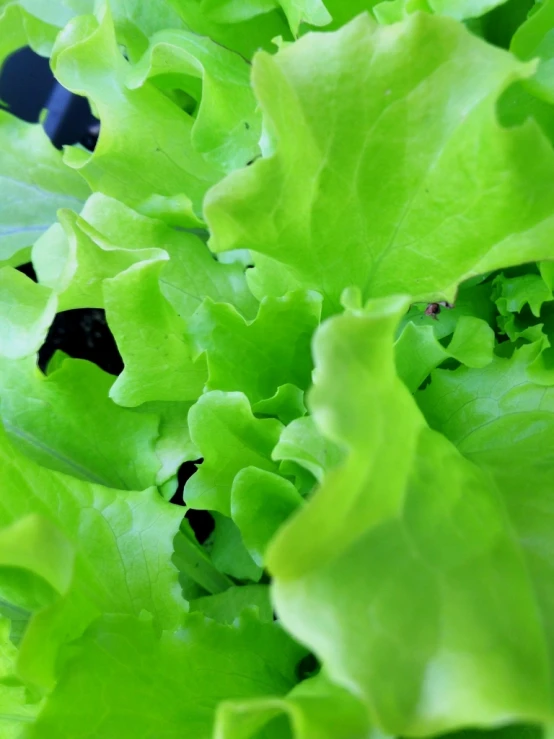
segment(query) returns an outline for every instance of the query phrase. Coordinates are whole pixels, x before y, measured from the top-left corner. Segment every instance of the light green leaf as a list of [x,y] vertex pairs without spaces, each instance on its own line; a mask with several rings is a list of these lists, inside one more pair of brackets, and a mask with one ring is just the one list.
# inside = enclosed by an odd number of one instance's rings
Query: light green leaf
[[206,189],[220,177],[221,173],[195,152],[191,142],[192,118],[147,81],[137,90],[127,89],[125,82],[129,67],[118,48],[110,15],[106,10],[99,24],[93,16],[80,16],[69,23],[57,39],[52,58],[52,66],[57,79],[71,91],[89,97],[101,122],[101,133],[93,154],[77,148],[66,149],[65,161],[80,172],[94,190],[117,198],[147,215],[160,217],[180,226],[197,226],[200,204]]
[[279,716],[286,717],[287,721],[280,725],[282,733],[278,736],[299,739],[352,739],[356,738],[377,739],[378,734],[371,732],[368,715],[359,701],[342,688],[332,684],[321,672],[316,677],[303,681],[284,698],[265,698],[242,702],[223,702],[218,710],[215,734],[215,739],[257,739],[259,728]]
[[231,509],[232,519],[240,531],[245,545],[256,564],[262,568],[264,564],[264,554],[270,540],[279,528],[302,503],[302,498],[292,483],[276,474],[254,467],[248,467],[241,470],[234,479],[231,494]]
[[295,419],[305,415],[307,410],[304,404],[304,392],[295,386],[288,383],[278,387],[276,393],[272,397],[265,400],[260,400],[252,405],[252,409],[255,414],[263,416],[274,416],[286,425]]
[[312,415],[292,421],[282,432],[279,441],[272,453],[272,458],[277,461],[285,460],[295,462],[309,472],[319,483],[323,479],[325,472],[339,464],[343,457],[342,449],[323,435],[315,424]]
[[0,357],[15,360],[30,356],[36,352],[43,343],[55,314],[57,302],[55,294],[48,288],[37,284],[22,273],[10,267],[2,267],[0,271]]
[[279,0],[279,3],[286,15],[293,34],[297,36],[300,24],[309,24],[315,26],[326,26],[332,21],[332,17],[326,7],[322,0]]
[[[15,265],[28,261],[29,249],[35,240],[56,221],[56,213],[59,208],[79,209],[89,193],[88,187],[82,178],[63,163],[61,155],[52,145],[40,125],[27,123],[17,119],[5,111],[0,111],[0,263],[9,262]],[[0,30],[3,34],[3,16],[0,16]],[[7,13],[12,6],[8,6],[3,13]]]
[[165,259],[160,278],[160,286],[163,294],[183,319],[189,319],[207,295],[216,301],[233,303],[244,315],[255,316],[257,304],[246,284],[243,267],[239,263],[219,264],[203,242],[193,234],[171,228],[161,221],[143,216],[114,199],[96,192],[87,201],[79,217],[68,211],[59,212],[60,225],[55,225],[33,247],[33,262],[40,282],[59,292],[61,307],[65,309],[80,307],[104,307],[103,281],[118,274],[134,264],[153,259]]
[[417,320],[418,317],[416,313],[413,321],[408,321],[395,344],[396,366],[399,375],[411,392],[415,392],[426,379],[431,371],[449,359],[453,359],[470,367],[484,367],[492,361],[495,342],[495,333],[486,321],[473,316],[461,315],[457,319],[452,337],[446,347],[444,340],[440,343],[439,338],[444,330],[444,325],[431,325]]
[[[161,465],[155,447],[160,433],[164,440],[168,438],[167,427],[160,431],[160,415],[153,412],[138,414],[115,404],[108,396],[115,379],[90,362],[67,358],[59,368],[44,376],[36,366],[34,356],[24,361],[0,363],[0,414],[4,425],[15,446],[28,457],[49,468],[88,481],[119,489],[138,490],[162,483],[176,471],[170,467],[160,479],[159,474]],[[183,418],[186,425],[186,408]]]
[[3,431],[0,449],[0,479],[2,483],[2,500],[0,506],[0,527],[9,526],[28,514],[38,515],[57,528],[75,551],[74,575],[68,592],[52,605],[35,613],[25,633],[19,660],[19,672],[33,683],[49,687],[53,684],[55,673],[54,667],[60,646],[71,639],[77,638],[94,619],[103,613],[139,614],[143,609],[150,610],[160,628],[171,628],[179,623],[183,608],[178,595],[177,571],[171,563],[172,541],[182,517],[182,511],[164,502],[153,488],[139,493],[116,490],[87,483],[41,467],[19,454],[11,445]]
[[202,9],[214,21],[222,23],[237,23],[271,11],[279,7],[283,9],[292,32],[296,37],[300,24],[309,24],[315,26],[324,26],[329,24],[332,19],[322,0],[257,0],[253,2],[249,0],[202,0]]
[[276,11],[258,14],[256,10],[259,6],[260,0],[255,0],[247,5],[243,0],[237,0],[246,7],[246,14],[241,8],[242,16],[235,19],[227,18],[212,18],[204,0],[169,0],[189,29],[198,34],[209,38],[227,48],[238,52],[247,59],[251,58],[254,52],[261,48],[275,50],[271,41],[279,35],[290,39],[290,34],[286,20],[282,13]]
[[4,0],[0,9],[0,68],[10,54],[27,45],[29,45],[38,55],[49,56],[59,28],[41,20],[24,8],[21,0]]
[[165,264],[161,272],[160,283],[162,292],[182,318],[187,319],[199,308],[206,297],[218,303],[227,303],[234,306],[240,314],[249,319],[254,318],[258,309],[258,303],[250,291],[245,280],[244,267],[238,262],[227,264],[219,263],[200,239],[191,234],[178,234],[178,238],[174,237],[163,245],[170,257],[170,261]]
[[415,392],[428,376],[430,372],[450,357],[449,353],[437,339],[433,326],[409,321],[405,326],[400,336],[395,343],[395,361],[398,374],[410,391]]
[[317,293],[288,293],[283,298],[267,298],[261,302],[257,317],[249,323],[229,304],[214,303],[208,298],[195,316],[191,329],[197,350],[206,352],[208,368],[207,388],[212,390],[241,391],[254,403],[273,397],[282,384],[291,384],[304,390],[310,385],[312,364],[310,352],[311,337],[320,320],[321,298]]
[[245,610],[255,608],[260,622],[273,622],[273,613],[270,600],[269,586],[256,584],[230,587],[222,593],[197,598],[189,603],[190,612],[198,611],[220,623],[233,624]]
[[20,608],[31,611],[50,605],[58,598],[68,593],[72,581],[74,561],[74,549],[65,536],[47,519],[35,514],[29,514],[0,530],[0,595],[3,601],[11,603]]
[[442,340],[453,334],[462,316],[472,316],[487,322],[492,328],[496,327],[497,312],[493,295],[493,286],[490,281],[483,281],[483,276],[471,279],[461,284],[455,298],[455,302],[448,307],[439,306],[440,311],[432,316],[426,314],[427,303],[413,304],[401,323],[401,330],[407,323],[412,322],[417,325],[430,326],[438,340]]
[[396,23],[409,15],[418,11],[422,11],[446,16],[460,20],[478,18],[484,15],[496,7],[503,4],[507,0],[386,0],[374,6],[374,13],[380,23]]
[[[59,295],[59,310],[68,310],[76,308],[104,308],[103,281],[115,276],[129,267],[140,262],[168,259],[166,253],[158,248],[125,248],[104,239],[101,234],[95,234],[86,220],[86,206],[82,218],[70,211],[63,210],[58,213],[59,224],[55,225],[36,242],[32,251],[32,257],[38,279],[41,284],[51,288]],[[102,196],[92,196],[91,200],[98,200],[105,204],[107,199]]]
[[432,12],[432,8],[428,0],[387,0],[376,4],[373,10],[375,16],[378,22],[383,25],[387,25],[400,22],[413,13],[418,12]]
[[428,428],[412,397],[395,373],[393,339],[399,319],[407,306],[406,299],[393,298],[370,302],[365,310],[345,314],[325,322],[315,337],[316,380],[310,403],[318,428],[328,437],[350,449],[344,463],[327,473],[317,494],[278,533],[267,554],[268,565],[274,576],[273,599],[284,627],[314,651],[334,680],[361,698],[381,730],[396,735],[423,735],[452,730],[470,721],[477,725],[496,725],[507,716],[539,721],[552,714],[552,699],[544,631],[537,608],[537,596],[504,507],[490,476],[464,458],[446,438]]
[[18,651],[10,639],[10,623],[8,619],[0,618],[0,736],[4,739],[20,739],[25,726],[33,721],[41,706],[29,693],[16,677],[16,664],[18,656]]
[[[113,18],[118,40],[125,44],[129,59],[135,61],[144,52],[148,45],[148,39],[156,33],[166,29],[178,29],[186,27],[182,19],[168,0],[157,0],[146,3],[141,0],[110,0],[110,8]],[[81,14],[92,10],[81,10]]]
[[216,23],[227,24],[239,23],[274,10],[278,7],[278,0],[201,0],[201,8],[203,13],[212,21]]
[[552,45],[552,29],[554,22],[554,2],[550,0],[535,4],[534,12],[530,13],[527,19],[516,31],[511,41],[510,49],[519,58],[524,60],[541,59],[533,79],[528,82],[529,88],[550,103],[554,102],[554,49]]
[[76,13],[62,0],[52,0],[46,4],[40,0],[19,0],[20,6],[30,14],[46,23],[59,28],[63,28]]
[[264,156],[250,167],[233,173],[209,192],[204,206],[212,234],[211,246],[217,252],[240,247],[249,248],[270,294],[282,294],[284,272],[290,284],[320,291],[326,300],[325,312],[337,311],[343,288],[356,285],[365,297],[405,292],[422,301],[453,300],[457,285],[468,277],[504,266],[552,256],[554,152],[533,123],[505,130],[497,121],[495,110],[499,94],[510,81],[530,74],[530,67],[519,63],[509,54],[486,44],[452,20],[420,13],[393,27],[379,27],[363,15],[335,33],[309,35],[271,57],[261,52],[254,61],[253,84],[263,112],[266,137]]
[[521,542],[543,616],[543,627],[547,636],[550,663],[554,664],[554,632],[552,617],[553,603],[549,585],[553,566],[550,550],[550,531],[554,514],[551,503],[551,471],[554,461],[554,388],[541,386],[528,377],[528,370],[540,350],[538,345],[526,345],[515,351],[510,359],[497,357],[491,365],[479,371],[462,368],[452,372],[436,371],[428,388],[416,397],[431,426],[446,435],[466,457],[492,474],[501,492],[511,520]]
[[110,396],[116,403],[126,406],[136,406],[148,401],[193,401],[201,394],[206,378],[206,365],[203,357],[194,362],[186,333],[186,326],[160,292],[159,279],[164,259],[159,259],[137,263],[124,272],[104,282],[104,293],[107,318],[124,362],[125,367],[110,390]]
[[527,304],[535,317],[539,318],[543,304],[553,300],[552,288],[548,286],[540,274],[534,273],[530,273],[517,276],[509,277],[502,274],[497,277],[494,282],[496,289],[495,301],[499,312],[503,317],[511,313],[519,313]]
[[161,487],[160,491],[167,500],[173,496],[177,487],[177,472],[183,462],[197,460],[200,456],[190,437],[187,418],[191,403],[166,402],[164,403],[146,403],[133,410],[140,413],[145,413],[147,417],[153,414],[159,418],[159,434],[155,444],[155,453],[160,465],[156,478],[156,484]]
[[484,320],[470,316],[462,316],[457,323],[452,339],[448,346],[448,352],[456,360],[472,368],[484,367],[492,361],[495,342],[494,331]]
[[153,36],[147,52],[131,71],[127,79],[129,89],[141,88],[147,79],[164,91],[180,90],[186,92],[197,105],[191,135],[193,146],[209,160],[226,172],[245,165],[259,154],[259,141],[261,130],[261,117],[256,110],[256,102],[250,86],[250,66],[241,56],[207,39],[190,32],[166,30]]
[[324,29],[325,31],[334,30],[343,26],[362,13],[372,10],[378,0],[324,0],[325,6],[332,18],[332,22]]
[[[83,738],[91,732],[106,739],[119,739],[123,736],[192,737],[196,739],[211,739],[215,711],[221,699],[238,700],[266,695],[285,695],[295,683],[294,668],[303,653],[275,624],[261,623],[252,617],[244,618],[235,627],[204,620],[199,614],[190,614],[181,630],[165,632],[160,638],[148,620],[125,617],[105,618],[92,627],[76,645],[56,689],[29,735],[29,739],[43,739],[50,736]],[[110,695],[110,710],[106,712],[106,695]],[[164,690],[153,690],[152,685],[163,685]]]
[[277,464],[271,460],[271,453],[279,438],[283,426],[277,419],[255,419],[247,398],[241,393],[226,393],[214,391],[201,396],[190,411],[188,419],[191,438],[205,460],[197,472],[186,482],[184,493],[184,499],[189,507],[217,511],[229,517],[231,513],[231,488],[236,474],[243,468],[251,466],[272,472],[277,472]]

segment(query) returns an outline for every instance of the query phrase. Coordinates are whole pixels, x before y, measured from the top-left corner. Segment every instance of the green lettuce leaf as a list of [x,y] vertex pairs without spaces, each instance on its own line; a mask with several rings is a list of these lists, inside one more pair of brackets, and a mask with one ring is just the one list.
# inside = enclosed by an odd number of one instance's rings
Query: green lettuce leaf
[[550,263],[543,263],[538,270],[535,265],[519,271],[516,275],[499,274],[494,281],[495,292],[494,297],[498,312],[497,321],[500,331],[512,341],[523,339],[533,342],[541,338],[552,329],[549,317],[554,306],[550,305],[554,298],[549,278],[544,269]]
[[231,586],[222,593],[200,597],[189,602],[189,608],[191,612],[198,611],[202,613],[207,617],[219,622],[231,625],[239,618],[244,611],[255,609],[260,620],[268,623],[273,621],[273,613],[270,600],[269,585],[256,585]]
[[471,316],[460,316],[451,339],[446,347],[438,340],[433,326],[412,322],[408,322],[395,344],[397,370],[401,378],[412,392],[418,389],[432,370],[451,358],[470,367],[484,367],[492,361],[495,342],[494,330],[484,320]]
[[[275,50],[271,41],[277,37],[291,38],[286,18],[279,12],[270,9],[267,0],[256,0],[247,3],[242,0],[237,0],[232,4],[239,7],[238,15],[229,16],[213,17],[211,11],[212,2],[208,0],[169,0],[188,28],[199,35],[206,36],[222,46],[237,52],[249,60],[259,48]],[[262,7],[262,13],[257,12]]]
[[231,516],[240,531],[245,545],[255,563],[263,568],[265,551],[270,541],[279,528],[302,503],[302,498],[292,483],[276,474],[254,467],[246,467],[239,472],[234,479],[231,494]]
[[525,22],[516,31],[511,42],[510,49],[516,56],[523,60],[540,59],[536,73],[529,85],[532,90],[550,103],[554,102],[554,56],[551,39],[551,35],[554,24],[554,3],[550,0],[546,0],[542,3],[537,3]]
[[[81,360],[67,359],[55,370],[44,376],[36,366],[34,356],[21,361],[0,363],[0,414],[5,428],[15,446],[26,456],[47,467],[81,479],[114,488],[140,490],[166,481],[158,476],[162,464],[154,449],[159,436],[160,416],[152,412],[138,414],[115,404],[108,396],[115,379],[91,363]],[[168,463],[167,476],[175,474],[175,468]],[[163,436],[167,439],[170,435],[164,427]]]
[[55,314],[57,305],[56,295],[47,287],[37,284],[25,275],[11,267],[2,267],[0,271],[0,305],[2,309],[0,316],[0,357],[15,360],[30,356],[36,352],[43,343]]
[[531,74],[530,66],[519,64],[510,54],[486,44],[453,20],[420,13],[393,27],[379,27],[363,15],[335,33],[308,35],[272,57],[261,52],[254,61],[253,84],[265,119],[264,157],[245,170],[234,172],[208,193],[204,211],[212,233],[211,246],[217,252],[240,247],[250,249],[266,294],[282,295],[284,286],[309,288],[323,292],[326,313],[338,310],[343,288],[356,285],[365,297],[405,292],[418,301],[453,300],[457,285],[466,278],[504,266],[552,256],[552,192],[554,153],[533,122],[506,130],[498,123],[495,110],[499,94],[512,80]]
[[231,489],[235,475],[242,469],[250,466],[277,473],[277,464],[271,460],[271,453],[279,438],[282,425],[277,419],[258,419],[254,417],[248,399],[241,393],[226,393],[214,391],[201,396],[191,409],[188,417],[191,438],[205,460],[199,469],[185,485],[184,498],[188,506],[219,512],[226,516],[231,515]]
[[276,730],[275,737],[282,739],[349,739],[373,736],[369,727],[369,719],[362,705],[344,689],[332,684],[322,673],[301,683],[284,698],[266,698],[241,702],[235,701],[222,703],[218,711],[216,729],[216,735],[222,739],[250,739],[259,737],[259,728],[270,723]]
[[[5,111],[0,110],[0,263],[21,264],[28,260],[32,243],[56,221],[56,213],[59,208],[79,209],[89,193],[87,185],[80,175],[65,165],[60,154],[52,145],[40,125],[30,124],[17,119]],[[2,29],[2,18],[0,18],[0,32]]]
[[438,370],[433,373],[430,385],[416,398],[431,426],[447,436],[466,457],[492,475],[500,490],[512,523],[520,540],[542,613],[543,628],[546,632],[550,665],[554,659],[554,634],[552,616],[553,603],[550,588],[553,564],[550,554],[550,531],[553,519],[550,474],[553,462],[554,416],[554,389],[537,384],[529,376],[529,370],[540,351],[540,344],[530,344],[517,349],[510,358],[497,357],[486,369],[468,371],[464,367],[452,372]]
[[197,313],[191,329],[198,350],[206,353],[208,372],[207,388],[211,390],[241,391],[254,403],[272,398],[277,392],[279,387],[288,383],[304,391],[310,384],[312,365],[310,353],[311,337],[320,320],[321,298],[319,294],[311,292],[294,292],[279,298],[267,298],[261,302],[258,314],[253,321],[248,322],[229,304],[215,303],[207,299]]
[[37,54],[45,56],[50,54],[56,37],[59,31],[59,27],[43,20],[34,13],[34,2],[27,0],[4,0],[0,8],[0,68],[11,53],[27,45],[31,47]]
[[[129,59],[136,61],[148,46],[148,40],[155,34],[166,29],[179,29],[187,27],[180,16],[168,0],[152,0],[146,3],[141,0],[110,0],[110,7],[118,40],[124,44]],[[93,8],[80,8],[80,13],[91,13]],[[83,0],[73,0],[73,1],[80,4]],[[67,0],[69,4],[72,0]]]
[[[116,276],[104,281],[104,294],[107,318],[125,365],[110,391],[110,396],[116,403],[126,406],[136,406],[148,401],[194,401],[201,393],[206,380],[206,364],[203,356],[194,362],[192,351],[185,324],[161,293],[159,282],[161,269],[165,260],[163,255],[159,258],[138,263]],[[131,329],[138,325],[142,326],[140,332]]]
[[544,720],[552,716],[553,709],[546,644],[537,590],[523,559],[522,546],[515,537],[506,510],[490,475],[463,457],[445,437],[429,429],[413,399],[395,372],[393,337],[407,302],[403,297],[370,302],[365,309],[347,313],[324,323],[315,337],[316,380],[310,403],[317,425],[325,435],[349,449],[345,462],[326,474],[321,487],[309,503],[279,531],[267,554],[268,565],[274,576],[273,597],[277,612],[287,629],[316,653],[333,680],[362,698],[380,729],[395,735],[422,735],[455,729],[465,724],[496,725],[507,717]]
[[81,307],[105,307],[103,290],[104,280],[118,275],[133,265],[143,261],[158,259],[164,261],[160,275],[160,290],[182,318],[189,319],[207,296],[217,302],[231,302],[244,316],[253,317],[257,310],[257,303],[247,286],[242,265],[238,263],[223,264],[215,260],[202,240],[196,235],[169,227],[161,221],[141,215],[116,200],[96,192],[87,201],[79,216],[69,211],[59,211],[59,222],[35,243],[32,253],[33,263],[40,283],[58,292],[60,309],[64,310]]
[[240,530],[233,520],[214,511],[213,516],[215,524],[214,530],[205,545],[210,554],[210,558],[217,570],[240,581],[251,581],[255,583],[259,582],[263,573],[262,567],[256,562],[245,544]]
[[273,416],[277,418],[285,424],[289,424],[294,420],[305,415],[307,412],[304,402],[304,392],[297,387],[289,383],[287,383],[278,387],[276,393],[270,398],[256,402],[252,405],[252,409],[256,415],[265,416]]
[[0,711],[1,733],[2,739],[20,739],[23,728],[34,720],[41,706],[36,699],[16,677],[16,665],[18,657],[18,651],[10,639],[10,620],[0,617]]
[[[54,735],[61,737],[84,737],[92,732],[107,739],[119,739],[123,736],[152,736],[172,738],[190,736],[196,739],[211,739],[216,708],[222,699],[235,700],[272,695],[285,695],[295,683],[295,666],[304,653],[276,624],[262,623],[252,617],[243,617],[236,626],[227,626],[206,620],[199,614],[190,614],[181,629],[164,632],[160,637],[147,617],[106,617],[98,622],[76,643],[67,659],[58,684],[28,735],[29,739],[45,739]],[[106,711],[106,695],[110,696],[110,710]]]
[[323,479],[325,472],[335,466],[341,461],[343,456],[340,446],[324,436],[317,427],[312,416],[308,416],[296,419],[283,429],[279,440],[272,453],[272,458],[277,461],[285,461],[294,462],[305,469],[319,482]]
[[315,26],[327,26],[332,19],[330,14],[322,0],[257,0],[253,2],[249,0],[202,0],[202,9],[212,20],[227,23],[235,23],[246,20],[271,11],[279,7],[283,9],[293,34],[297,36],[300,24],[309,24]]
[[99,22],[92,16],[79,16],[69,23],[58,37],[52,56],[52,67],[58,80],[71,91],[89,97],[101,122],[101,133],[93,154],[78,148],[66,149],[64,160],[85,178],[93,190],[115,197],[149,215],[164,217],[181,226],[197,226],[201,202],[206,189],[223,174],[194,150],[191,139],[193,119],[148,81],[136,89],[128,89],[126,79],[130,68],[118,47],[110,13],[105,9]]
[[[29,514],[38,515],[62,534],[75,552],[73,577],[67,591],[58,599],[35,613],[21,643],[18,670],[32,683],[51,688],[55,677],[55,664],[60,646],[81,634],[94,619],[104,613],[140,614],[143,609],[150,611],[160,627],[172,628],[179,623],[183,610],[177,587],[177,571],[171,563],[173,537],[178,529],[182,511],[164,502],[153,488],[140,493],[115,490],[84,482],[38,466],[15,450],[2,430],[0,450],[0,474],[3,490],[0,512],[0,527],[10,526]],[[28,559],[27,570],[41,573],[46,553],[36,547]]]
[[505,2],[507,0],[386,0],[374,6],[374,14],[380,23],[388,24],[398,22],[413,13],[420,11],[438,14],[454,18],[459,20],[479,18]]
[[191,103],[195,108],[195,118],[191,133],[191,141],[195,149],[205,155],[207,160],[227,172],[245,165],[259,154],[259,141],[261,130],[261,119],[256,110],[256,102],[249,83],[250,67],[241,56],[220,46],[209,39],[184,31],[163,31],[152,37],[148,50],[127,77],[127,86],[131,89],[140,89],[148,79],[167,94],[180,90],[190,96]]

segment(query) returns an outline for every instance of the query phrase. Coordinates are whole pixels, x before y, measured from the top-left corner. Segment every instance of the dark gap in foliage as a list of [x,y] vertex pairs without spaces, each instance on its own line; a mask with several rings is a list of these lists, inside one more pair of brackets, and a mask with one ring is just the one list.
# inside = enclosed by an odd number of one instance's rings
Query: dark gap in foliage
[[313,676],[320,670],[320,664],[316,657],[311,653],[300,660],[296,667],[296,675],[299,681],[301,681]]
[[44,129],[54,145],[58,148],[67,145],[82,143],[90,128],[98,123],[92,114],[88,101],[85,97],[75,95],[56,82],[47,102],[48,114],[44,122]]
[[0,97],[5,107],[12,115],[31,123],[37,123],[43,110],[48,110],[43,122],[45,132],[57,148],[70,144],[80,143],[88,149],[93,150],[98,136],[89,130],[99,124],[93,116],[87,98],[72,93],[59,84],[53,77],[48,58],[39,56],[27,46],[9,56],[2,68],[0,79]]
[[56,350],[60,350],[75,358],[89,360],[110,374],[117,375],[123,370],[123,363],[114,338],[107,324],[104,311],[100,309],[74,309],[57,314],[49,331],[45,342],[39,352],[39,366],[44,372],[49,361]]
[[183,497],[183,493],[186,482],[190,479],[197,469],[197,466],[203,462],[202,458],[199,459],[182,463],[178,470],[177,475],[178,483],[177,488],[170,502],[179,505],[185,505]]
[[430,383],[431,385],[431,375],[429,374],[421,384],[418,388],[419,391],[421,391],[425,389]]
[[100,121],[93,120],[88,127],[80,141],[81,144],[88,150],[92,152],[95,150],[98,140],[100,133]]
[[188,509],[186,516],[199,544],[204,544],[213,532],[215,528],[215,522],[213,517],[208,511]]
[[440,366],[440,368],[446,370],[453,371],[457,369],[461,366],[461,362],[453,358],[447,358]]
[[17,270],[21,272],[35,282],[37,282],[37,277],[33,266],[31,262],[24,264],[17,267]]
[[49,60],[34,53],[28,46],[16,51],[7,58],[2,68],[2,72],[0,76],[0,98],[3,102],[3,107],[13,115],[25,121],[32,123],[38,122],[40,113],[46,106],[54,81],[53,75],[50,69]]
[[494,45],[505,49],[509,49],[512,38],[515,32],[525,20],[529,12],[535,5],[534,0],[509,0],[503,4],[494,8],[486,14],[480,19],[474,19],[473,23],[478,25],[482,35],[485,40]]
[[[194,533],[197,540],[200,544],[204,544],[213,532],[215,528],[215,522],[213,516],[207,511],[189,509],[185,515]],[[198,465],[202,464],[203,458],[196,459],[198,460],[184,462],[180,467],[177,474],[178,482],[177,488],[170,502],[182,506],[186,505],[186,501],[184,498],[184,493],[186,482],[194,475],[197,470]]]
[[549,335],[554,333],[554,301],[549,301],[542,305],[539,318],[534,320],[539,323],[542,323],[544,327],[543,330],[545,334]]

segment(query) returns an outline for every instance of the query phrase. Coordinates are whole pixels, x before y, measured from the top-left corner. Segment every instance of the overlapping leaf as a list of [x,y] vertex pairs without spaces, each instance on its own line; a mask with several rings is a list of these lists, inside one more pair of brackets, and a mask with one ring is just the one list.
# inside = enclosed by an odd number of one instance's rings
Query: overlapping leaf
[[394,370],[393,334],[406,302],[395,298],[369,304],[367,309],[334,318],[322,326],[315,339],[316,383],[310,400],[316,422],[325,435],[349,448],[345,462],[329,472],[311,503],[279,531],[267,557],[275,578],[274,595],[278,613],[289,630],[317,653],[334,680],[363,698],[379,726],[392,734],[434,733],[471,722],[493,725],[506,716],[544,720],[554,712],[549,674],[548,635],[542,623],[552,617],[522,559],[522,544],[516,540],[502,500],[489,475],[467,460],[442,436],[431,430]]
[[[233,16],[218,17],[218,9],[225,5],[225,0],[221,2],[208,0],[168,0],[180,16],[188,28],[199,35],[206,36],[225,47],[238,52],[249,60],[258,48],[274,49],[272,42],[278,36],[290,37],[288,25],[282,14],[274,10],[274,5],[270,8],[267,0],[256,0],[252,3],[241,0],[233,0],[228,4],[238,8],[238,13]],[[215,13],[215,17],[210,13],[213,6]],[[263,12],[258,14],[260,7]]]
[[[89,630],[77,644],[56,689],[35,724],[26,736],[30,739],[45,739],[54,733],[60,737],[84,737],[92,731],[107,739],[120,739],[121,735],[152,736],[176,739],[185,733],[198,739],[211,739],[216,708],[221,700],[244,699],[267,695],[283,696],[295,683],[295,666],[304,653],[276,624],[264,624],[251,617],[245,618],[236,626],[219,625],[206,620],[199,614],[193,614],[185,620],[182,629],[167,632],[160,638],[149,620],[130,617],[105,618]],[[105,712],[105,696],[110,695],[110,712]],[[152,684],[159,686],[160,690],[152,691]]]
[[342,289],[355,284],[366,298],[403,291],[420,300],[452,300],[458,284],[467,277],[510,264],[552,257],[554,152],[533,123],[505,130],[497,121],[495,109],[499,94],[512,80],[532,72],[507,53],[487,45],[450,19],[420,14],[392,27],[378,27],[364,15],[333,34],[309,35],[275,55],[259,54],[254,62],[253,81],[268,133],[263,159],[225,179],[209,192],[205,208],[215,251],[244,247],[254,252],[256,291],[279,295],[292,287],[306,287],[323,292],[327,312],[337,310]]
[[52,65],[57,78],[67,89],[90,98],[101,121],[101,133],[96,149],[92,154],[76,147],[66,151],[65,161],[79,171],[93,189],[115,197],[143,212],[162,216],[180,225],[197,225],[201,201],[206,189],[221,176],[220,170],[207,162],[194,148],[191,139],[193,119],[149,82],[134,91],[125,85],[129,66],[118,48],[111,17],[106,9],[99,23],[94,16],[80,16],[69,23],[58,38],[53,52]]
[[256,110],[256,102],[249,83],[250,67],[242,57],[218,45],[211,40],[186,31],[163,31],[152,37],[148,50],[129,75],[127,85],[132,89],[140,88],[147,79],[166,92],[181,91],[190,96],[191,104],[195,109],[195,119],[190,136],[196,150],[205,154],[207,159],[227,172],[245,165],[259,154],[258,140],[260,136],[261,120]]
[[215,391],[203,395],[191,409],[189,416],[189,426],[192,439],[205,461],[198,471],[187,483],[184,494],[185,500],[190,507],[217,511],[229,517],[231,510],[231,487],[236,474],[243,468],[251,466],[271,472],[277,472],[277,465],[271,459],[271,452],[278,440],[282,425],[275,419],[255,419],[247,399],[242,393],[224,393]]
[[304,391],[309,386],[311,377],[310,340],[320,318],[321,298],[317,293],[293,292],[279,298],[268,298],[262,301],[256,319],[248,323],[230,304],[213,303],[208,298],[196,314],[192,329],[195,343],[198,349],[206,353],[208,368],[208,389],[243,392],[254,403],[272,398],[282,385],[292,385]]
[[[34,356],[15,363],[4,361],[0,364],[0,416],[7,431],[14,443],[26,456],[47,467],[84,480],[119,489],[138,490],[162,483],[176,471],[169,466],[161,480],[158,476],[162,462],[156,454],[155,446],[160,430],[160,416],[154,412],[139,414],[116,405],[108,396],[115,379],[91,363],[80,360],[66,359],[59,368],[45,376],[36,368]],[[171,437],[164,428],[163,437]]]
[[[0,526],[7,526],[15,523],[28,514],[37,514],[58,529],[75,551],[74,573],[66,592],[35,614],[25,634],[21,649],[19,669],[33,683],[46,686],[53,684],[59,647],[64,643],[79,636],[94,619],[103,613],[140,614],[144,608],[152,613],[160,627],[172,627],[179,623],[183,609],[177,591],[177,571],[171,563],[172,541],[182,515],[178,509],[164,502],[153,488],[140,493],[116,490],[84,482],[38,466],[15,450],[2,431],[0,465],[3,493],[0,509]],[[34,555],[36,563],[29,559],[26,569],[41,572],[45,554],[36,547]]]
[[4,111],[0,111],[0,262],[20,264],[28,260],[30,248],[36,239],[56,221],[56,211],[60,208],[79,209],[89,193],[88,187],[82,178],[63,163],[61,155],[48,140],[41,126],[20,121]]

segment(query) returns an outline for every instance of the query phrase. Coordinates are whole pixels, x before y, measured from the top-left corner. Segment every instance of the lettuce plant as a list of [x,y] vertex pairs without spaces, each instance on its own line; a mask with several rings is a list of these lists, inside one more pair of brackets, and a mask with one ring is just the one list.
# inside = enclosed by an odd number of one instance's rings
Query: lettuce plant
[[[547,739],[554,720],[554,0],[168,0],[1,0],[0,60],[26,45],[47,57],[60,84],[87,98],[101,126],[94,152],[77,145],[55,150],[41,128],[0,111],[0,737],[10,739],[356,739],[455,735],[467,739]],[[76,309],[103,310],[125,367],[117,377],[58,350],[42,370],[36,359],[57,314]],[[181,468],[196,466],[183,488],[184,507],[174,503]],[[212,525],[207,540],[191,525],[200,510]],[[36,281],[17,269],[32,260]]]

